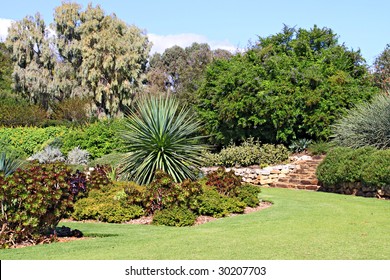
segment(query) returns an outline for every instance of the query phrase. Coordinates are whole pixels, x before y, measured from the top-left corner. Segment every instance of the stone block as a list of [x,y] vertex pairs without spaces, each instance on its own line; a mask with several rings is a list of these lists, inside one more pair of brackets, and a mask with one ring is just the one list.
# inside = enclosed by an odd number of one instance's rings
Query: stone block
[[278,182],[274,184],[274,187],[281,188],[289,188],[292,186],[290,185],[291,184]]
[[266,179],[268,180],[260,180],[260,184],[263,185],[270,184],[274,182],[275,182],[275,181],[271,179]]

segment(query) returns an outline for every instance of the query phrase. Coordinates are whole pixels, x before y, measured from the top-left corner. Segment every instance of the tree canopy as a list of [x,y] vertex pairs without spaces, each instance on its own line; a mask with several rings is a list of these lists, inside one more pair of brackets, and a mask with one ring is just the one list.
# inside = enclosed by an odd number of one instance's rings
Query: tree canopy
[[217,60],[210,64],[206,71],[205,78],[198,92],[198,110],[206,126],[206,132],[214,136],[213,141],[220,145],[226,145],[231,141],[238,142],[251,136],[265,142],[288,143],[296,139],[307,138],[316,140],[327,139],[331,133],[330,125],[340,116],[345,108],[349,108],[359,101],[368,100],[378,90],[373,85],[368,68],[359,51],[350,50],[338,43],[337,36],[331,29],[314,26],[311,30],[290,28],[286,26],[280,33],[262,38],[245,52],[237,55],[228,60]]
[[12,24],[6,42],[7,46],[11,52],[14,63],[14,71],[13,78],[16,92],[20,93],[34,103],[39,103],[49,108],[49,100],[61,100],[71,97],[89,97],[94,108],[99,112],[105,115],[117,115],[130,103],[135,93],[140,90],[144,74],[150,47],[147,37],[142,30],[135,26],[126,24],[114,15],[106,15],[99,5],[94,8],[91,4],[83,11],[78,4],[65,2],[55,9],[54,22],[51,27],[55,34],[49,34],[49,30],[38,13],[33,17],[29,16]]
[[184,103],[193,105],[195,103],[196,93],[202,80],[207,66],[213,61],[217,59],[227,59],[233,55],[229,51],[218,49],[213,51],[207,43],[194,43],[184,49],[178,46],[174,46],[165,50],[162,54],[156,53],[151,58],[147,76],[149,85],[149,91],[152,93],[164,93],[173,94]]
[[10,54],[6,47],[4,43],[0,42],[0,94],[7,93],[11,92],[12,76],[12,62]]
[[374,75],[376,84],[380,87],[382,91],[388,94],[390,93],[390,45],[387,45],[386,47],[380,55],[375,59],[374,66]]

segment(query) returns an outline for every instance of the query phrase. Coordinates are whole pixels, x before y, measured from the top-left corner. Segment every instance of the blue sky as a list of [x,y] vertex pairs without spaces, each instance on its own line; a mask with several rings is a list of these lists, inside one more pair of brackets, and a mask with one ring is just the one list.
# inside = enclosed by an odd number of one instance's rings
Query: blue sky
[[[274,34],[282,30],[284,24],[293,27],[310,29],[315,24],[320,27],[326,27],[330,28],[339,35],[339,42],[354,50],[359,49],[370,65],[390,41],[390,1],[382,0],[357,0],[353,1],[331,0],[324,1],[306,0],[289,1],[285,0],[194,0],[190,1],[182,0],[113,0],[87,1],[77,0],[85,8],[91,1],[94,5],[99,4],[107,14],[115,13],[119,18],[130,24],[134,24],[140,28],[145,29],[154,45],[154,51],[162,51],[167,47],[177,44],[183,47],[190,45],[193,41],[209,43],[214,49],[219,47],[231,50],[246,48],[248,41],[255,42],[259,36],[264,37]],[[26,16],[40,12],[47,24],[51,22],[53,13],[55,7],[61,5],[62,0],[0,0],[0,37],[4,38],[8,19],[19,20]]]

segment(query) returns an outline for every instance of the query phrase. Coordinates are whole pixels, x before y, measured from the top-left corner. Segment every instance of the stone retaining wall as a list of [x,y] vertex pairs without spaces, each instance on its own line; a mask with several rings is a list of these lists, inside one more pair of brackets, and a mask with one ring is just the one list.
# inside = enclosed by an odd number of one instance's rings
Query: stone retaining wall
[[347,182],[349,183],[345,183],[333,186],[320,186],[319,191],[329,192],[350,195],[352,195],[368,197],[375,197],[389,199],[390,197],[390,186],[386,186],[379,189],[375,187],[366,186],[360,182]]
[[[311,156],[302,156],[300,157],[294,157],[290,159],[292,163],[267,167],[263,168],[256,167],[236,168],[226,168],[227,171],[233,170],[235,174],[242,177],[242,181],[248,183],[266,187],[271,187],[292,188],[299,189],[316,190],[319,188],[318,181],[315,176],[315,171],[317,166],[322,159],[322,158],[313,159]],[[215,170],[219,167],[206,167],[201,170],[206,174]]]

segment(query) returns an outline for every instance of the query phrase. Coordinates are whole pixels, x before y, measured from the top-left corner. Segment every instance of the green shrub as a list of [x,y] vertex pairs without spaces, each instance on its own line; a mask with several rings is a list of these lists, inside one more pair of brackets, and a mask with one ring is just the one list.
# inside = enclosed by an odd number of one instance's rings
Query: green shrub
[[324,160],[319,166],[317,170],[317,176],[322,186],[321,190],[342,193],[353,194],[368,196],[390,197],[390,150],[377,150],[371,147],[357,149],[345,148],[336,148],[329,152]]
[[260,142],[256,141],[252,138],[246,140],[239,146],[232,144],[227,147],[222,149],[220,152],[215,154],[207,152],[204,152],[204,154],[206,161],[209,165],[215,165],[229,167],[238,166],[242,166],[244,167],[252,165],[258,165],[265,166],[273,164],[277,164],[282,162],[288,159],[289,153],[287,148],[283,145],[279,145],[265,144],[261,145]]
[[0,126],[10,127],[27,126],[44,126],[47,122],[46,110],[37,105],[32,105],[22,100],[18,100],[11,98],[0,98]]
[[4,127],[0,128],[0,143],[3,147],[7,147],[7,149],[16,151],[19,154],[23,154],[26,156],[30,156],[35,153],[40,151],[53,142],[58,138],[60,138],[66,134],[67,134],[68,129],[62,126],[60,127],[48,127],[44,128],[32,127],[22,127],[8,128]]
[[235,175],[233,169],[226,173],[226,169],[222,167],[220,167],[215,171],[208,174],[207,175],[207,180],[206,185],[214,187],[219,193],[225,195],[230,196],[234,196],[236,193],[236,189],[240,187],[241,185],[241,177]]
[[261,191],[259,187],[254,185],[246,184],[245,184],[238,188],[237,187],[236,192],[235,197],[242,202],[243,202],[249,207],[255,207],[259,205],[259,198],[258,196]]
[[63,154],[67,154],[76,147],[89,151],[91,159],[98,158],[115,151],[120,152],[124,150],[122,142],[117,136],[116,132],[122,124],[118,119],[114,121],[103,121],[80,127],[68,128],[64,126],[52,126],[43,128],[35,127],[17,127],[13,128],[3,127],[0,128],[0,145],[10,151],[26,156],[30,156],[50,145],[60,148]]
[[[8,139],[4,139],[0,134],[0,150],[1,152],[5,152],[9,157],[18,158],[24,159],[28,157],[26,153],[19,147],[14,146],[9,142],[12,142]],[[1,127],[0,130],[1,132]]]
[[373,151],[369,158],[364,162],[362,163],[361,170],[362,168],[361,175],[361,180],[364,185],[372,187],[376,189],[386,188],[390,191],[390,150],[382,150],[380,151]]
[[[181,184],[175,183],[171,176],[162,171],[158,170],[155,174],[155,178],[152,183],[146,186],[145,192],[142,193],[142,204],[147,214],[153,214],[155,211],[170,208],[177,206],[192,209],[196,208],[198,204],[198,197],[202,192],[202,188],[199,183],[188,180],[183,181]],[[129,191],[126,192],[130,195]]]
[[126,207],[120,206],[119,205],[110,203],[111,204],[105,204],[101,206],[100,210],[102,214],[102,220],[111,223],[120,223],[128,221],[132,219],[138,218],[144,215],[144,211],[142,207],[135,205],[130,205]]
[[38,241],[53,231],[58,222],[72,209],[74,198],[77,193],[73,193],[68,180],[72,176],[70,168],[61,163],[51,164],[38,164],[34,163],[23,169],[18,169],[11,175],[5,178],[0,172],[0,199],[2,212],[0,218],[0,223],[2,226],[0,237],[0,247],[8,247],[12,245],[23,241],[34,242]]
[[263,144],[261,147],[261,151],[262,151],[259,164],[262,166],[266,166],[281,163],[285,161],[289,158],[289,152],[287,148],[284,145],[280,144],[276,145],[270,144]]
[[304,138],[300,139],[292,141],[290,145],[289,144],[289,148],[292,152],[297,153],[303,152],[307,150],[308,146],[311,144],[312,140]]
[[370,103],[361,104],[352,109],[349,110],[344,117],[339,120],[333,127],[334,136],[333,140],[337,145],[357,148],[367,146],[372,146],[382,150],[390,147],[390,97],[387,95],[376,95]]
[[245,207],[245,203],[240,201],[236,198],[228,197],[221,194],[213,188],[209,189],[209,188],[203,191],[205,192],[199,197],[199,205],[196,211],[199,215],[203,215],[212,216],[217,218],[227,216],[232,213],[243,213]]
[[335,185],[348,182],[357,182],[361,181],[361,177],[362,169],[363,164],[369,161],[371,154],[376,150],[370,147],[355,149],[342,147],[338,147],[331,150],[323,161],[318,167],[316,173],[318,179],[322,184],[327,185]]
[[125,203],[121,195],[123,192],[123,187],[120,185],[111,185],[104,189],[94,189],[88,192],[88,197],[80,199],[75,203],[72,217],[77,220],[85,220],[90,219],[114,223],[121,223],[144,215],[144,211],[142,207]]
[[156,211],[153,217],[153,224],[158,225],[174,226],[178,227],[189,226],[193,225],[196,219],[196,216],[190,209],[176,206],[175,207]]
[[335,144],[332,142],[327,142],[320,141],[316,142],[312,142],[308,147],[308,152],[313,155],[324,155],[328,153],[331,149],[335,147]]
[[112,181],[108,178],[106,169],[109,167],[105,166],[102,166],[96,165],[98,166],[93,167],[93,170],[89,172],[88,180],[89,188],[90,189],[98,189],[105,190],[111,185]]
[[100,121],[81,127],[74,128],[69,130],[66,135],[63,135],[62,140],[63,144],[61,148],[62,152],[66,154],[76,147],[78,147],[89,152],[91,159],[98,158],[116,151],[119,152],[123,152],[124,148],[121,139],[117,136],[117,131],[122,125],[121,120],[107,120],[103,121]]
[[137,184],[134,182],[115,182],[116,185],[121,185],[123,189],[126,196],[126,200],[123,202],[130,205],[138,205],[142,207],[144,206],[144,201],[146,193],[146,188],[145,186],[141,186]]

